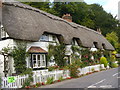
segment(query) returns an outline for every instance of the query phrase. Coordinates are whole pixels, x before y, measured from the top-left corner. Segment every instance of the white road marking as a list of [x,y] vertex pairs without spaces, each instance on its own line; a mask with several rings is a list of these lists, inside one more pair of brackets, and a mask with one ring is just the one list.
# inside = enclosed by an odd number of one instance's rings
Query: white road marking
[[119,78],[120,78],[120,77],[116,77]]
[[118,73],[113,74],[113,76],[115,76],[119,74],[120,72]]
[[103,85],[99,87],[102,88],[115,88],[111,86],[113,85]]
[[88,86],[88,88],[96,88],[96,86]]
[[90,88],[100,83],[101,83],[107,79],[104,79],[96,83],[89,86],[87,87]]

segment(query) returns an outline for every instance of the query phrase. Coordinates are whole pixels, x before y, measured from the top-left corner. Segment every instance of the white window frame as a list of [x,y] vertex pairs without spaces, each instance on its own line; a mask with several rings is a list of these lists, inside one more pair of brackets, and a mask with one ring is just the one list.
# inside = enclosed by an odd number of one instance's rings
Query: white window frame
[[54,35],[52,35],[52,40],[53,42],[57,42],[57,37]]
[[[46,58],[45,54],[32,54],[32,62],[33,68],[42,68],[46,67]],[[40,56],[40,59],[38,59],[38,56]],[[37,63],[34,64],[34,61]],[[35,61],[34,59],[34,55],[35,57]],[[39,66],[39,64],[40,64],[40,65]]]

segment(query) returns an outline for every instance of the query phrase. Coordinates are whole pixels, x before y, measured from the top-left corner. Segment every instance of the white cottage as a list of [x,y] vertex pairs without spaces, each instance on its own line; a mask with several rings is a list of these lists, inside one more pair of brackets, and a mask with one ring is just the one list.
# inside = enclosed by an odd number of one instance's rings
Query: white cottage
[[[101,49],[110,50],[114,50],[114,48],[104,37],[104,36],[97,32],[93,30],[77,24],[72,22],[71,17],[69,14],[63,16],[64,19],[58,17],[45,12],[27,5],[17,2],[7,2],[3,3],[1,12],[0,17],[2,16],[1,20],[1,24],[0,22],[2,28],[0,30],[0,50],[2,50],[2,48],[7,47],[7,46],[12,47],[16,45],[16,41],[27,42],[27,51],[30,53],[31,57],[26,59],[26,66],[29,67],[33,68],[35,70],[41,70],[41,67],[43,70],[46,66],[47,68],[46,59],[46,55],[48,51],[48,45],[51,43],[55,45],[57,44],[55,43],[60,43],[62,42],[66,44],[68,50],[71,52],[70,47],[72,44],[85,47],[88,48],[92,48],[94,45],[94,48]],[[10,74],[15,73],[14,66],[14,61],[10,56],[8,59],[10,63],[9,64],[9,72]],[[3,55],[0,55],[0,73],[3,77],[4,73],[3,72],[4,70],[4,59]],[[51,65],[55,64],[52,60],[50,64]],[[70,53],[67,53],[68,56],[70,56]]]

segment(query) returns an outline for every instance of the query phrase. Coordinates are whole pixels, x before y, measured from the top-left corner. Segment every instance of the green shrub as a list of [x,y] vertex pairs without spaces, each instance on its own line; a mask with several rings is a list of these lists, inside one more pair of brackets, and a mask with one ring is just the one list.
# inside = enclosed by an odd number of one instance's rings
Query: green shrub
[[31,80],[28,78],[24,80],[26,81],[24,82],[22,88],[25,88],[26,86],[30,86],[30,84]]
[[105,57],[101,57],[100,60],[100,64],[104,64],[105,69],[106,68],[108,64],[108,62],[106,58]]
[[70,72],[70,76],[73,78],[77,78],[79,73],[81,72],[79,71],[77,66],[73,65],[70,65],[69,68]]
[[118,64],[116,63],[112,63],[111,67],[112,65],[112,68],[114,68],[118,67]]
[[59,68],[59,66],[51,66],[47,69],[50,71],[52,71]]
[[93,73],[95,71],[94,67],[91,69]]
[[62,81],[63,79],[62,75],[61,78],[60,76],[58,80]]
[[54,79],[53,77],[50,78],[49,76],[47,79],[47,83],[45,84],[52,84]]

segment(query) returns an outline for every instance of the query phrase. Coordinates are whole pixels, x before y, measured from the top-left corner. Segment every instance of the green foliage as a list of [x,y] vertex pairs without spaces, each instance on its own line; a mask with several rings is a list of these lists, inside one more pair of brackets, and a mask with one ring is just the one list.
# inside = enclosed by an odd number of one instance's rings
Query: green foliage
[[112,65],[112,68],[114,68],[118,67],[118,64],[116,63],[112,63],[111,67]]
[[59,68],[59,66],[51,66],[47,68],[49,69],[47,70],[52,71]]
[[108,62],[106,58],[105,57],[101,57],[100,60],[100,64],[104,64],[105,69],[106,68],[108,64]]
[[1,49],[3,50],[0,51],[0,55],[1,53],[2,55],[6,54],[10,56],[11,48],[8,46]]
[[69,66],[70,74],[71,77],[73,78],[77,78],[79,73],[81,72],[77,69],[79,68],[73,64]]
[[47,80],[46,84],[52,84],[54,79],[53,77],[48,77]]
[[94,66],[91,70],[92,70],[93,73],[95,70]]
[[63,79],[62,75],[61,78],[60,76],[58,80],[62,81]]
[[28,55],[28,53],[26,51],[26,43],[22,43],[18,42],[15,44],[17,44],[13,49],[11,54],[14,60],[14,66],[17,74],[20,74],[26,71],[27,67],[26,66],[26,58]]
[[97,51],[92,52],[92,54],[94,58],[94,62],[95,64],[99,64],[100,63],[101,51],[99,50]]
[[110,32],[112,33],[108,33],[106,36],[106,38],[116,49],[118,45],[118,37],[116,33],[114,32]]
[[72,45],[71,47],[72,53],[72,58],[71,56],[72,62],[72,64],[75,60],[79,60],[80,61],[81,48],[82,47],[78,46]]
[[28,75],[28,78],[31,83],[33,80],[33,71],[32,73],[33,69],[29,68],[25,68],[27,69],[22,73],[20,74],[23,75]]
[[26,86],[30,86],[30,84],[31,80],[28,78],[24,80],[26,81],[24,82],[22,88],[25,88]]
[[[66,65],[65,53],[66,47],[65,49],[65,44],[62,43],[62,44],[54,46],[53,45],[49,45],[49,47],[48,58],[51,58],[49,57],[54,56],[54,59],[58,66],[62,67]],[[50,53],[51,53],[51,54],[50,55]],[[49,61],[49,60],[48,59],[48,61]]]
[[91,49],[85,48],[84,47],[81,51],[81,56],[82,54],[81,61],[83,62],[84,66],[88,66],[94,64],[94,60],[91,59],[92,53],[90,50]]
[[27,87],[25,86],[30,86],[30,85],[33,80],[33,73],[31,68],[27,68],[21,75],[28,75],[28,76],[27,80],[26,78],[24,83],[22,87],[23,88]]

